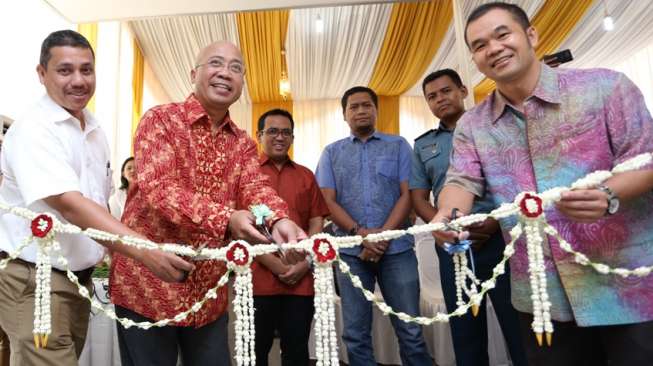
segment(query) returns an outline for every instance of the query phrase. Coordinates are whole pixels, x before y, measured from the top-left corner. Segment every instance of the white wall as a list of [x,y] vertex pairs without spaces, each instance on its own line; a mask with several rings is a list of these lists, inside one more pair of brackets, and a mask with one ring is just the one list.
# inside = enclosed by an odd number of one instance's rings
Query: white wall
[[74,24],[68,22],[42,0],[27,0],[13,1],[1,0],[0,5],[0,35],[2,35],[2,53],[0,57],[0,113],[15,119],[21,115],[25,109],[45,92],[35,71],[38,63],[41,42],[51,32],[63,29],[75,29]]

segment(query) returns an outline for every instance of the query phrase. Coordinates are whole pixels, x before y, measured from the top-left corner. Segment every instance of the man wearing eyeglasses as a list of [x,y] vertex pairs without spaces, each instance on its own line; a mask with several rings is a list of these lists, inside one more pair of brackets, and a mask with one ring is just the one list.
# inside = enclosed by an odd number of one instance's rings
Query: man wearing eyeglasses
[[[255,336],[257,365],[267,366],[269,353],[274,337],[275,330],[279,332],[281,343],[281,353],[282,365],[296,366],[309,365],[308,340],[314,311],[313,300],[313,278],[310,269],[310,263],[306,253],[286,253],[258,256],[253,266],[253,284],[255,313]],[[262,150],[260,161],[261,170],[270,178],[271,185],[288,205],[290,219],[297,223],[309,236],[321,232],[324,218],[329,212],[313,174],[309,169],[292,161],[289,157],[288,152],[292,144],[294,123],[292,116],[287,110],[274,109],[264,113],[259,119],[257,136]]]
[[[253,244],[270,241],[256,229],[253,214],[237,208],[265,203],[275,214],[266,222],[276,242],[292,242],[305,238],[304,232],[288,218],[287,206],[276,193],[260,170],[256,143],[230,119],[228,109],[241,95],[245,68],[240,50],[229,42],[216,42],[202,49],[190,74],[195,91],[183,102],[154,107],[143,116],[137,130],[134,146],[134,152],[137,174],[134,186],[130,186],[122,221],[155,242],[182,243],[196,247],[216,248],[226,246],[232,239],[243,239]],[[202,308],[170,326],[146,330],[118,327],[122,365],[176,365],[179,349],[184,365],[230,365],[227,336],[228,289],[224,286],[218,290],[217,299],[206,302]],[[116,315],[136,321],[156,321],[169,318],[189,309],[211,289],[226,272],[226,263],[213,260],[195,261],[196,269],[189,273],[185,282],[173,285],[164,283],[153,276],[150,271],[138,263],[120,254],[113,257],[111,280],[111,298],[116,307]]]

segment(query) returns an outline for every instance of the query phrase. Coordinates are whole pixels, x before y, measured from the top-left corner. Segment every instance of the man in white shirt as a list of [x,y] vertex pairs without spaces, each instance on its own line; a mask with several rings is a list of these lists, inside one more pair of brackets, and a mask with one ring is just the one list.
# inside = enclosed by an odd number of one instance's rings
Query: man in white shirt
[[[88,41],[77,32],[65,30],[52,33],[43,41],[37,73],[47,93],[21,118],[13,124],[4,140],[1,165],[4,178],[0,187],[0,199],[12,206],[25,207],[36,212],[50,212],[61,220],[84,228],[93,228],[122,235],[141,236],[112,217],[106,208],[111,188],[108,144],[98,122],[85,108],[95,89],[94,53]],[[54,260],[51,276],[51,318],[52,330],[45,348],[37,348],[33,341],[36,244],[32,243],[22,251],[17,259],[10,262],[5,270],[0,270],[0,326],[7,334],[10,341],[12,365],[76,365],[85,340],[90,308],[89,302],[78,294],[77,287],[67,280],[63,267]],[[98,243],[82,235],[56,234],[63,254],[68,261],[69,269],[76,272],[83,286],[91,286],[90,277],[94,264],[101,260],[105,251]],[[157,250],[141,250],[118,243],[102,242],[105,247],[141,261],[158,276],[167,281],[180,281],[193,266],[174,255]],[[3,211],[0,215],[0,258],[6,258],[18,249],[25,238],[31,235],[29,221]]]

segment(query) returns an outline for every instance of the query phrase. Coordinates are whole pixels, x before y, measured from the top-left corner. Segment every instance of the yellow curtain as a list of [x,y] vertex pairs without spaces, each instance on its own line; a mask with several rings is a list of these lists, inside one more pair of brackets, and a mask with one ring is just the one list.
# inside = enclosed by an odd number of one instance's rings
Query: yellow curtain
[[393,4],[393,8],[380,53],[376,62],[369,86],[379,94],[379,113],[377,127],[379,131],[389,133],[399,133],[399,96],[415,84],[424,73],[440,46],[441,42],[449,27],[453,14],[451,1],[437,0],[420,2],[400,3]]
[[387,96],[379,95],[379,103],[377,123],[377,130],[385,133],[398,135],[400,133],[399,128],[399,119],[400,109],[399,96]]
[[[77,27],[77,31],[85,37],[89,42],[95,53],[97,54],[98,50],[97,49],[97,32],[98,30],[97,23],[80,23]],[[92,112],[95,112],[95,96],[93,96],[87,105],[87,109]]]
[[[237,13],[237,22],[241,49],[247,70],[245,75],[249,93],[252,101],[252,125],[253,137],[256,138],[257,122],[261,114],[272,108],[283,108],[292,113],[292,100],[290,96],[285,99],[279,94],[279,84],[283,74],[287,75],[285,56],[283,52],[288,25],[289,10],[275,10],[273,11],[264,11]],[[292,150],[289,154],[292,158]]]
[[[576,0],[572,1],[564,0],[547,0],[530,22],[538,32],[539,38],[539,43],[535,51],[537,59],[541,59],[545,55],[555,52],[594,2],[594,0]],[[495,83],[491,80],[486,78],[474,88],[474,94],[477,104],[481,101],[495,89]]]
[[137,41],[134,37],[132,44],[133,50],[132,94],[133,98],[132,107],[132,127],[131,129],[132,145],[133,150],[133,141],[137,127],[141,117],[143,100],[144,76],[144,57]]

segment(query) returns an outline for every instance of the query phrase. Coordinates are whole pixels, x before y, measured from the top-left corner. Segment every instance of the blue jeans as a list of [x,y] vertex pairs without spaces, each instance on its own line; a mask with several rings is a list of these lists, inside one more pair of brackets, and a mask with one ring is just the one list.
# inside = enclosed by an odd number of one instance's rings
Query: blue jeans
[[[489,366],[486,301],[482,301],[477,317],[473,317],[471,311],[460,317],[451,317],[450,322],[453,343],[457,366]],[[490,297],[510,355],[513,366],[526,366],[527,362],[520,332],[518,314],[511,304],[509,267],[507,265],[506,272],[497,279],[496,287],[488,292]],[[501,260],[505,246],[501,233],[497,232],[479,249],[473,251],[476,275],[481,280],[486,280],[491,277],[493,268]],[[440,277],[444,298],[448,312],[452,312],[457,308],[454,267],[452,256],[436,245],[436,250],[439,260]]]
[[[349,265],[352,273],[360,277],[362,284],[367,290],[374,291],[375,281],[379,283],[385,302],[395,310],[404,312],[412,316],[419,316],[419,310],[420,288],[415,251],[411,248],[410,250],[390,255],[385,255],[376,263],[362,261],[358,257],[341,254],[341,258]],[[338,270],[337,276],[341,299],[344,325],[343,340],[348,350],[349,366],[376,366],[373,352],[371,332],[372,316],[372,304],[366,300],[361,291],[353,286],[349,278]],[[403,365],[410,366],[433,365],[432,360],[428,352],[423,338],[421,326],[413,323],[406,323],[391,315],[390,319],[399,342],[400,354]]]

